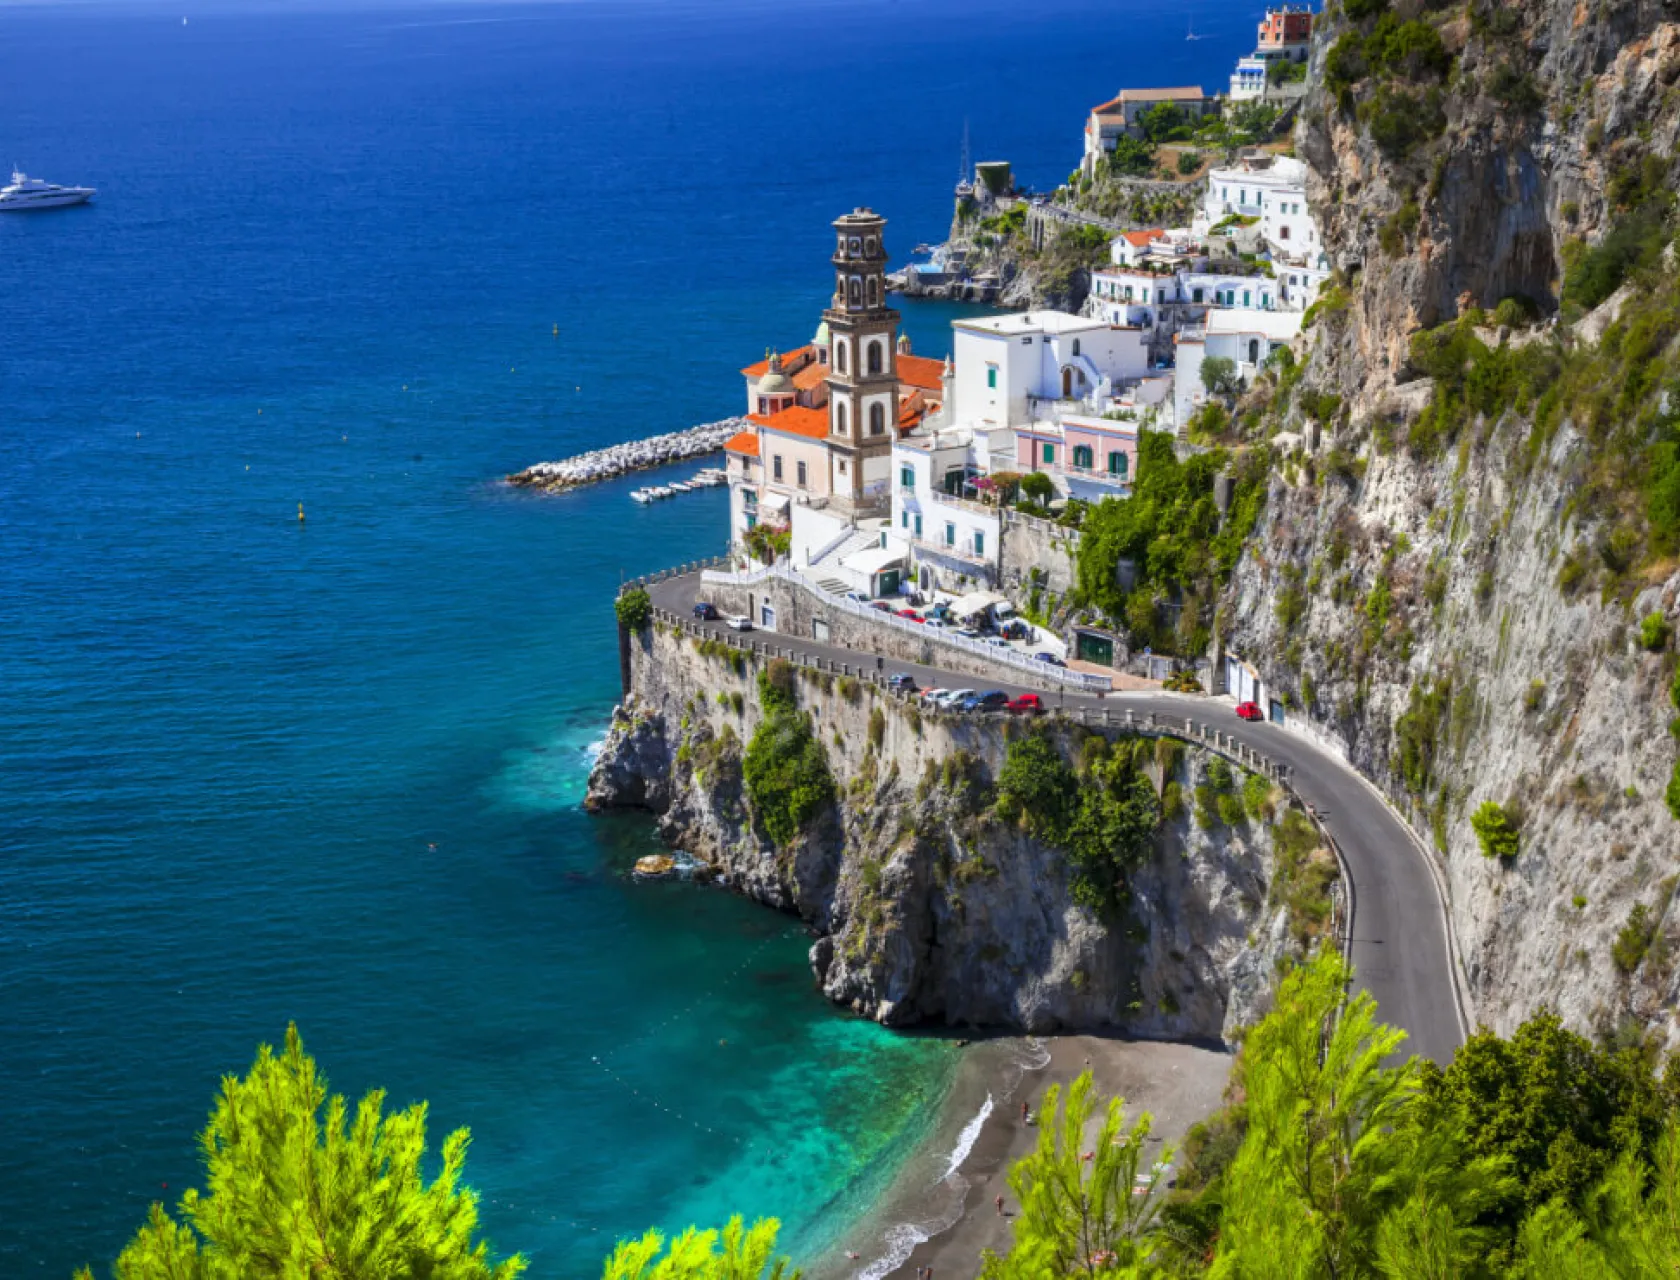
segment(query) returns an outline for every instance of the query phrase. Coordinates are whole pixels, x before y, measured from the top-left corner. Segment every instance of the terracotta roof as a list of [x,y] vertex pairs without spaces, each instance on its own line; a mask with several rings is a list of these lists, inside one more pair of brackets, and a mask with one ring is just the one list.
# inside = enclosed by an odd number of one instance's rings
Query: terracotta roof
[[731,437],[724,446],[726,452],[755,457],[759,456],[759,445],[757,433],[753,431],[743,431]]
[[897,360],[897,376],[899,382],[924,390],[941,391],[944,361],[911,355],[898,355]]
[[1203,101],[1206,95],[1199,86],[1182,86],[1168,88],[1123,90],[1114,98],[1093,108],[1095,114],[1120,114],[1113,109],[1134,103],[1152,103],[1166,101]]
[[814,359],[793,376],[793,385],[797,391],[806,391],[815,389],[826,381],[830,373],[829,367]]
[[900,402],[899,411],[898,427],[901,432],[907,432],[919,424],[924,416],[927,408],[927,402],[922,392],[918,390],[908,395]]
[[769,416],[748,415],[749,420],[767,429],[798,435],[813,439],[825,439],[829,433],[829,420],[827,410],[793,406]]
[[1156,240],[1165,238],[1165,231],[1160,229],[1133,231],[1122,232],[1120,236],[1138,248],[1146,247],[1151,243]]
[[[780,354],[784,373],[793,374],[815,358],[815,348],[809,344]],[[740,370],[745,377],[758,378],[768,372],[769,362],[767,358]]]

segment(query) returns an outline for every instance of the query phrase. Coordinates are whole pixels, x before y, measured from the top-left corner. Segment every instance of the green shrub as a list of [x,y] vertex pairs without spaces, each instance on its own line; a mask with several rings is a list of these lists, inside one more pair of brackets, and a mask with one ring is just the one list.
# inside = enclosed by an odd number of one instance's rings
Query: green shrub
[[1664,195],[1649,200],[1617,222],[1595,247],[1580,251],[1566,269],[1563,284],[1563,300],[1588,310],[1595,308],[1619,288],[1631,272],[1642,267],[1653,267],[1658,263],[1668,236],[1667,218],[1670,199]]
[[1471,816],[1471,825],[1478,839],[1483,857],[1509,859],[1516,856],[1519,846],[1519,828],[1507,807],[1492,801],[1486,801]]
[[1523,704],[1525,711],[1531,713],[1539,711],[1543,707],[1546,690],[1546,682],[1541,679],[1534,679],[1524,695]]
[[1194,174],[1200,169],[1202,162],[1202,157],[1199,152],[1191,150],[1183,150],[1179,152],[1176,164],[1177,172],[1182,176],[1188,176]]
[[1649,908],[1643,903],[1635,903],[1612,944],[1611,952],[1614,965],[1624,975],[1633,973],[1646,956],[1655,937],[1657,925]]
[[1665,804],[1674,818],[1680,821],[1680,759],[1676,759],[1670,779],[1665,789]]
[[1487,87],[1489,95],[1516,112],[1530,112],[1539,108],[1544,102],[1544,97],[1532,76],[1507,63],[1500,63],[1489,77]]
[[1419,224],[1422,212],[1415,200],[1408,200],[1403,206],[1383,222],[1379,230],[1379,245],[1387,256],[1398,256],[1404,252],[1408,240]]
[[1055,486],[1047,474],[1040,472],[1031,472],[1021,476],[1019,487],[1022,496],[1036,502],[1048,502],[1055,494]]
[[782,710],[790,711],[794,709],[797,672],[791,663],[781,658],[774,658],[758,676],[760,702],[765,711],[771,713]]
[[808,718],[793,709],[792,702],[761,677],[761,693],[768,713],[755,732],[743,758],[742,774],[749,800],[766,834],[778,847],[785,847],[820,813],[835,801],[836,789],[821,742],[813,735]]
[[886,718],[883,710],[878,706],[871,711],[868,726],[868,740],[871,747],[878,751],[883,747],[886,724]]
[[1653,611],[1642,619],[1639,630],[1639,644],[1649,652],[1659,652],[1666,648],[1671,635],[1672,629],[1661,611]]
[[643,631],[652,620],[652,607],[651,600],[646,590],[640,587],[633,587],[620,593],[615,600],[615,613],[619,624],[632,633]]
[[1258,774],[1250,774],[1245,778],[1242,791],[1243,805],[1250,817],[1256,820],[1270,820],[1274,815],[1276,798],[1274,785],[1263,776]]

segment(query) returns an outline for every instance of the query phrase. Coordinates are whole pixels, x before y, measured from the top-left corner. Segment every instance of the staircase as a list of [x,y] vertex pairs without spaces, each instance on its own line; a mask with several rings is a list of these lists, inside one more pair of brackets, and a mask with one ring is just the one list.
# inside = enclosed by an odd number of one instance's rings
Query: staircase
[[879,532],[858,530],[833,545],[807,567],[805,573],[824,591],[843,596],[858,588],[835,575],[835,570],[842,560],[856,552],[879,545]]

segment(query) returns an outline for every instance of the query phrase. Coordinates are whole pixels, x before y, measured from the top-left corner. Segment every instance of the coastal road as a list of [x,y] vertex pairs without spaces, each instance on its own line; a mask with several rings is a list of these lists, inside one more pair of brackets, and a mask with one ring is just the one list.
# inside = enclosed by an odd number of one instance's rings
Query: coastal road
[[[1113,692],[1100,699],[1080,692],[1050,693],[1020,683],[1003,670],[996,682],[888,658],[887,672],[909,672],[922,686],[998,688],[1012,693],[1038,691],[1048,706],[1090,706],[1217,722],[1222,732],[1290,767],[1289,784],[1316,810],[1342,850],[1352,885],[1354,905],[1351,954],[1356,984],[1377,998],[1380,1019],[1409,1033],[1404,1049],[1446,1065],[1466,1034],[1448,941],[1445,906],[1424,852],[1410,830],[1367,781],[1346,762],[1308,740],[1275,724],[1242,722],[1222,701],[1197,696],[1156,692]],[[658,582],[647,588],[654,604],[687,619],[702,595],[700,574],[694,573]],[[855,665],[866,664],[876,655],[777,632],[757,635],[759,639],[810,657]],[[722,635],[731,634],[722,622],[696,624]]]

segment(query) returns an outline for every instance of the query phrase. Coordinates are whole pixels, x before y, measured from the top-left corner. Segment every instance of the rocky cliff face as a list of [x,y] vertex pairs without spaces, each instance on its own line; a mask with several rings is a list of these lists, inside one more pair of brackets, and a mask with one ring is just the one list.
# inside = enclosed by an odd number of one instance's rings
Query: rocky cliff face
[[[992,781],[1007,749],[1003,726],[970,718],[922,716],[865,686],[808,673],[797,696],[824,746],[840,797],[793,840],[779,846],[767,836],[742,781],[742,749],[762,721],[752,672],[671,632],[652,636],[635,657],[636,694],[619,708],[591,781],[590,807],[636,806],[657,812],[664,835],[732,889],[803,918],[816,936],[812,966],[827,996],[891,1026],[928,1022],[1047,1031],[1112,1027],[1141,1035],[1214,1038],[1228,1035],[1261,1013],[1279,958],[1299,952],[1325,924],[1292,887],[1312,881],[1321,893],[1332,877],[1327,854],[1315,850],[1280,868],[1277,827],[1264,817],[1204,824],[1185,809],[1162,825],[1151,858],[1132,876],[1130,905],[1119,913],[1094,911],[1073,900],[1066,855],[992,811]],[[1212,756],[1187,749],[1153,767],[1156,786],[1169,779],[1188,796],[1206,779]],[[1061,750],[1072,753],[1079,731],[1066,726],[1050,730]]]
[[[1680,32],[1653,3],[1546,0],[1441,8],[1344,3],[1317,34],[1313,67],[1320,82],[1296,136],[1313,172],[1312,200],[1340,278],[1303,344],[1307,368],[1293,388],[1275,377],[1257,392],[1250,431],[1322,424],[1322,448],[1277,467],[1262,529],[1238,569],[1222,615],[1225,642],[1251,660],[1431,834],[1444,859],[1478,1017],[1505,1032],[1542,1003],[1584,1028],[1651,1027],[1674,1045],[1680,976],[1670,959],[1680,826],[1662,799],[1680,745],[1669,734],[1673,643],[1654,652],[1639,643],[1639,623],[1654,611],[1680,623],[1680,572],[1641,522],[1644,425],[1667,411],[1658,386],[1674,369],[1673,324],[1640,330],[1611,323],[1638,290],[1624,290],[1584,317],[1562,287],[1568,266],[1671,188],[1680,103]],[[1468,377],[1514,368],[1508,387],[1452,386],[1413,352],[1414,334],[1517,298],[1472,336],[1508,362],[1471,358]],[[1434,28],[1451,67],[1440,74],[1374,70],[1377,11]],[[1470,818],[1487,801],[1502,805],[1520,840],[1514,859],[1485,858]],[[1456,404],[1455,431],[1440,435],[1441,403]]]

